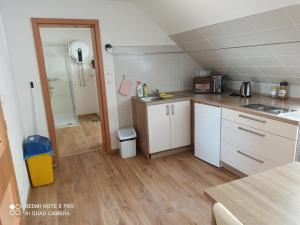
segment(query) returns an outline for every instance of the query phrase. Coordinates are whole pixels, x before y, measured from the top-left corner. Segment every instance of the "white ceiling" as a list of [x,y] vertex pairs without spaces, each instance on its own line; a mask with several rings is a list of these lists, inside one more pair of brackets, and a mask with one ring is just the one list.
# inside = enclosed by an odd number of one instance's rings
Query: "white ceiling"
[[300,3],[300,0],[126,0],[134,2],[133,1],[149,15],[168,35],[193,29],[230,20],[255,14]]

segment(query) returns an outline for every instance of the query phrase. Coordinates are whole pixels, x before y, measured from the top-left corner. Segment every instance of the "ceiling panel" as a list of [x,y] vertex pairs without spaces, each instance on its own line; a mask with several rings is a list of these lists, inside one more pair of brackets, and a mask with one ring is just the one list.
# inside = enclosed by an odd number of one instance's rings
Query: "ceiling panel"
[[285,80],[290,82],[299,83],[300,77],[300,15],[300,7],[296,5],[294,6],[275,10],[229,21],[206,27],[200,27],[196,29],[171,35],[171,38],[181,47],[201,66],[205,68],[213,69],[223,73],[227,73],[228,77],[233,80],[242,79],[264,82],[277,82]]

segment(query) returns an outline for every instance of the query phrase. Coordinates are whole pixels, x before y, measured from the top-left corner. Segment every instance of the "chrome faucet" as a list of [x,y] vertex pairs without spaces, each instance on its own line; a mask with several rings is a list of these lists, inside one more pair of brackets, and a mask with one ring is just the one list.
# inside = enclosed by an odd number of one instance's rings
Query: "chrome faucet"
[[152,92],[155,96],[160,96],[160,92],[159,89],[153,89]]

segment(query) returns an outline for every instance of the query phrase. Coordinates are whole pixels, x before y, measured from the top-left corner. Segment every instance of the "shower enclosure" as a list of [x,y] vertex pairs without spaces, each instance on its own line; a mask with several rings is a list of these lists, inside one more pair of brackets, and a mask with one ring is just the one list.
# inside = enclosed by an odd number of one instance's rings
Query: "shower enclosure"
[[56,129],[57,128],[78,124],[78,116],[75,103],[74,92],[73,69],[71,64],[71,60],[69,54],[69,45],[57,44],[44,44],[43,47],[45,62],[46,71],[48,79],[49,91],[51,98],[51,102],[53,113],[55,125]]

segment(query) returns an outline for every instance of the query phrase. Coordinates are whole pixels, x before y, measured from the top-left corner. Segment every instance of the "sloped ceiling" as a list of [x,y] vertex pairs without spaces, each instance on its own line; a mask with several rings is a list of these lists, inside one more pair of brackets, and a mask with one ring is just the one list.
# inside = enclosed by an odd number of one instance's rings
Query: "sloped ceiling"
[[177,45],[184,49],[198,64],[207,69],[212,69],[227,74],[229,79],[241,81],[242,80],[271,83],[278,83],[282,81],[287,81],[290,83],[300,85],[300,5],[296,5],[288,6],[292,4],[300,3],[300,0],[285,0],[280,1],[268,0],[228,0],[224,1],[216,0],[166,0],[162,1],[156,0],[149,1],[145,0],[136,0],[137,4],[141,7],[155,20]]
[[167,34],[173,34],[197,28],[214,24],[239,18],[276,9],[296,4],[300,4],[300,0],[127,0],[129,1],[133,1],[147,13]]
[[300,5],[296,5],[237,19],[176,34],[169,36],[182,48],[199,64],[203,67],[227,74],[229,79],[241,81],[242,80],[269,83],[278,83],[282,81],[287,81],[293,84],[300,85]]

